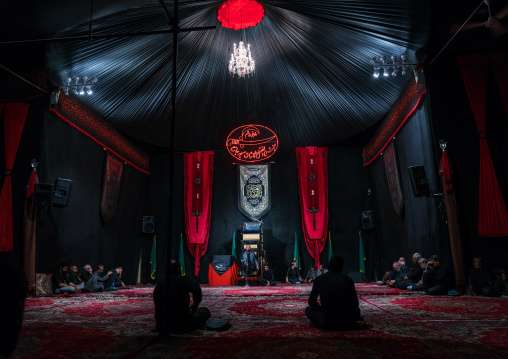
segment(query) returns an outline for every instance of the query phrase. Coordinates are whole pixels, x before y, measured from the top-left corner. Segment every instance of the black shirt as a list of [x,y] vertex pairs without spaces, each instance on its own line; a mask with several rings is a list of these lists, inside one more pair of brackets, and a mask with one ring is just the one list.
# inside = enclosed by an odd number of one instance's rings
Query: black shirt
[[60,283],[63,283],[68,284],[67,275],[66,273],[62,274],[59,269],[58,271],[54,272],[52,276],[52,286],[53,292],[58,288],[60,287]]
[[[323,315],[324,321],[321,325],[323,329],[351,329],[356,327],[356,323],[360,316],[360,312],[358,299],[353,280],[349,277],[341,273],[330,271],[316,278],[314,282],[308,302],[309,306],[315,310],[321,311]],[[321,305],[316,301],[319,295]]]

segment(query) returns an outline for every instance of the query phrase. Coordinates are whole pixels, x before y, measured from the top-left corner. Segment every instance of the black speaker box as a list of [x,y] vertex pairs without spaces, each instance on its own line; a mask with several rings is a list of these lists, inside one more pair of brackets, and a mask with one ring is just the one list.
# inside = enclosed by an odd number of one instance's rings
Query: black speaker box
[[53,198],[53,185],[45,183],[34,184],[34,198],[36,207],[43,208],[52,206]]
[[235,260],[234,256],[230,255],[214,255],[213,258],[212,262],[212,266],[216,272],[220,275],[224,274],[226,271],[230,269],[233,264]]
[[145,233],[149,234],[154,233],[154,217],[152,216],[143,216],[142,223],[142,232]]
[[409,175],[411,181],[413,192],[415,197],[427,196],[431,194],[431,192],[428,181],[426,175],[424,166],[412,166],[408,167]]
[[362,211],[361,214],[361,218],[362,228],[365,229],[370,229],[374,228],[373,213],[373,211],[372,210],[368,210],[366,211]]
[[72,187],[72,180],[66,179],[58,178],[55,183],[55,187],[53,199],[53,205],[60,206],[64,207],[68,205],[70,194]]

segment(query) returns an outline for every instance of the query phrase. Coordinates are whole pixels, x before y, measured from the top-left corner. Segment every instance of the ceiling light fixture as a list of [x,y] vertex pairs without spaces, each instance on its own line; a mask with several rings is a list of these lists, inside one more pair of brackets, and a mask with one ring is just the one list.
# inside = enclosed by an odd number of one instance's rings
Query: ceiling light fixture
[[234,76],[235,74],[242,78],[254,72],[255,68],[255,63],[251,56],[250,45],[244,46],[244,42],[240,41],[238,45],[234,44],[234,47],[228,67],[230,73]]
[[[236,74],[240,79],[254,72],[255,68],[255,63],[252,58],[250,48],[250,43],[245,48],[244,42],[240,41],[237,48],[236,42],[234,45],[233,53],[231,54],[231,58],[228,67],[229,72],[234,76]],[[241,28],[243,28],[242,23],[242,11],[240,11],[240,20]]]
[[65,95],[69,95],[69,90],[75,95],[84,95],[86,90],[86,94],[90,95],[93,93],[92,88],[99,80],[95,77],[89,78],[85,76],[81,79],[78,77],[72,78],[68,78],[65,85],[64,84],[61,88]]
[[382,70],[384,76],[388,77],[390,74],[395,77],[400,73],[404,76],[407,72],[407,71],[412,69],[412,67],[416,67],[419,65],[412,63],[407,63],[407,55],[400,55],[400,62],[398,62],[397,56],[393,55],[390,57],[391,61],[387,60],[386,56],[382,56],[378,59],[379,58],[373,57],[370,62],[373,66],[374,72],[373,76],[378,78]]

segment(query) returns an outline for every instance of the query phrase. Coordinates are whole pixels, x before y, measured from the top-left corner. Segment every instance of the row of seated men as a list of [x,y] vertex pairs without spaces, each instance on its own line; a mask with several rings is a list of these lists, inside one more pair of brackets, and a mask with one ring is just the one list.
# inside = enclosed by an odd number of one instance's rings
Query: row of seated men
[[[420,253],[414,253],[412,259],[412,265],[406,266],[404,257],[399,258],[399,261],[393,263],[393,270],[386,273],[381,284],[386,284],[391,287],[413,291],[423,291],[428,294],[433,295],[439,295],[446,294],[455,287],[453,280],[453,275],[449,266],[443,263],[440,257],[436,255],[432,255],[428,260],[422,257]],[[491,272],[483,268],[483,259],[476,256],[473,260],[473,267],[468,270],[468,281],[473,295],[482,295],[491,297],[504,295],[508,295],[508,291],[507,270],[502,270],[498,278]]]
[[76,265],[70,266],[70,271],[68,262],[61,262],[58,270],[53,273],[52,278],[52,289],[55,294],[67,293],[92,292],[113,291],[119,288],[125,287],[125,285],[121,279],[122,273],[122,269],[120,266],[105,273],[103,265],[98,265],[97,269],[94,273],[89,263],[84,266],[84,272],[80,273]]
[[[327,272],[323,265],[320,265],[318,270],[315,266],[311,266],[311,267],[303,281],[302,277],[298,268],[296,262],[292,262],[291,267],[288,268],[286,275],[285,282],[293,284],[308,283],[313,283],[318,276]],[[259,270],[259,264],[253,251],[251,251],[251,246],[247,245],[240,258],[240,269],[242,272],[242,276],[245,277],[245,275],[250,276],[254,270]],[[273,271],[268,264],[264,264],[264,270],[258,280],[258,285],[268,286],[272,286],[278,283],[275,279]]]

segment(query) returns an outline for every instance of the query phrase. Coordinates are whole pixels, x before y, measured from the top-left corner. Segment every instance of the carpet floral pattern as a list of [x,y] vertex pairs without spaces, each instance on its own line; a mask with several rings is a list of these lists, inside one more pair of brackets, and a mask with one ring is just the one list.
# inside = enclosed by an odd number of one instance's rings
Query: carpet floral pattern
[[307,285],[264,287],[203,287],[203,305],[210,309],[212,317],[229,321],[232,327],[223,333],[203,329],[181,335],[158,339],[156,334],[152,333],[154,310],[152,298],[153,287],[138,288],[102,293],[27,298],[23,331],[14,358],[257,358],[391,358],[395,355],[399,357],[466,358],[508,358],[508,298],[426,296],[420,293],[400,291],[393,292],[374,284],[363,284],[357,285],[362,313],[365,320],[357,331],[345,332],[327,332],[313,327],[305,317],[304,312],[311,286]]

